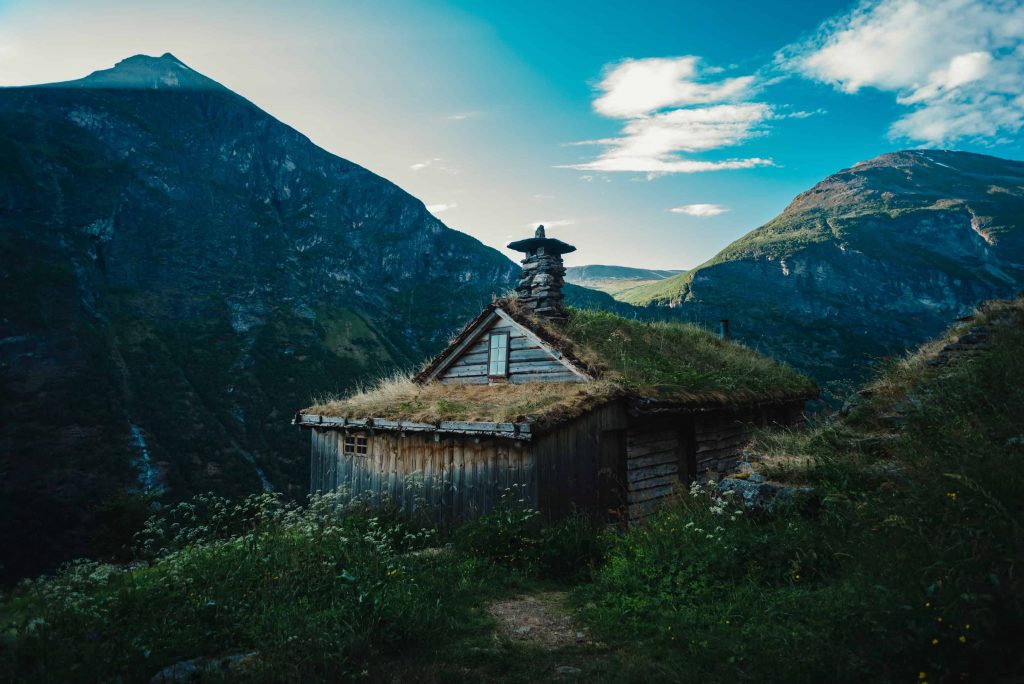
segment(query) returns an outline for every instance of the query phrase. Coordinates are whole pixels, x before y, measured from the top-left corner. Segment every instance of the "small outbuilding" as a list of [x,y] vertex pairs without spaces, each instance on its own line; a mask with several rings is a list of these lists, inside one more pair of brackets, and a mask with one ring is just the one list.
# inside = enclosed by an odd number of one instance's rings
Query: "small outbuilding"
[[733,471],[754,426],[769,424],[792,425],[802,422],[805,401],[818,395],[816,384],[786,366],[696,326],[680,323],[644,322],[605,312],[565,308],[562,295],[564,272],[562,255],[576,248],[545,236],[541,226],[534,237],[508,245],[527,254],[515,296],[494,301],[464,327],[446,348],[413,378],[384,380],[376,388],[303,410],[294,421],[312,434],[310,491],[316,493],[336,492],[341,498],[390,499],[408,511],[425,505],[447,522],[467,519],[489,511],[510,493],[548,516],[558,516],[577,508],[613,519],[636,521],[694,481]]

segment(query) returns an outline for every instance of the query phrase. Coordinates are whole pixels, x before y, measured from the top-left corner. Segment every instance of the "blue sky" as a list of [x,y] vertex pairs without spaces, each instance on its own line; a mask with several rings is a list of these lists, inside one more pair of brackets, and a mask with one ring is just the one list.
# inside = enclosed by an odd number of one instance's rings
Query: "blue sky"
[[73,79],[137,53],[173,53],[183,62],[244,95],[329,150],[387,177],[424,201],[446,223],[498,248],[544,221],[552,234],[578,246],[569,263],[608,263],[663,268],[691,268],[781,211],[796,194],[841,168],[890,150],[942,146],[1022,159],[1021,126],[1024,121],[1024,0],[889,0],[866,2],[532,2],[265,2],[0,0],[0,84],[11,85]]

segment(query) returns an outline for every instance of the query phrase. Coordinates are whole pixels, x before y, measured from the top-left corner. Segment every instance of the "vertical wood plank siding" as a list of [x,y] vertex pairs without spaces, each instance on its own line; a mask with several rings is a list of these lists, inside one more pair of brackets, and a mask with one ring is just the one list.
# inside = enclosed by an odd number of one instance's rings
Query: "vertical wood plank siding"
[[624,490],[625,484],[613,482],[617,475],[613,472],[604,475],[608,480],[600,479],[599,475],[603,437],[608,433],[625,429],[627,424],[626,412],[622,402],[617,401],[605,405],[536,438],[532,448],[537,475],[539,510],[550,517],[558,517],[571,512],[573,508],[605,514],[599,507],[608,499],[601,494],[607,487],[617,485]]
[[408,514],[427,506],[440,521],[454,522],[475,517],[489,511],[500,501],[505,489],[511,489],[531,507],[537,507],[536,468],[527,444],[505,439],[455,435],[442,437],[436,442],[433,434],[418,434],[383,431],[368,435],[367,455],[343,454],[344,432],[313,428],[310,493],[334,494],[341,505],[360,500],[377,506],[386,501],[396,504]]
[[449,523],[472,518],[492,510],[506,494],[554,518],[578,508],[604,515],[621,504],[630,521],[635,523],[685,489],[688,480],[721,476],[735,469],[754,426],[769,423],[792,425],[802,422],[802,400],[746,409],[724,409],[656,416],[630,416],[623,401],[615,401],[536,436],[532,442],[518,443],[506,438],[445,435],[383,431],[369,434],[367,455],[344,455],[344,432],[312,427],[310,492],[335,493],[341,504],[357,500],[373,503],[392,501],[408,513],[427,506],[438,519]]
[[489,383],[488,372],[488,340],[490,332],[501,331],[509,333],[509,365],[508,383],[520,383],[536,381],[553,382],[577,382],[581,379],[545,350],[538,346],[516,325],[500,319],[482,333],[480,338],[466,349],[456,361],[437,377],[442,382],[448,384],[485,384]]

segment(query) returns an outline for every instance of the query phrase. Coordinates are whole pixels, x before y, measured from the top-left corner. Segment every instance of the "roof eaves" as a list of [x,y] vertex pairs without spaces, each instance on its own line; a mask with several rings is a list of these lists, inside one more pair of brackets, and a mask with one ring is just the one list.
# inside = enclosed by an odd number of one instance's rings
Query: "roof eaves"
[[533,428],[531,422],[477,422],[443,421],[432,423],[376,418],[366,418],[360,419],[299,413],[292,423],[301,427],[340,430],[374,430],[378,429],[389,431],[458,434],[481,436],[495,436],[524,441],[529,441],[533,435]]

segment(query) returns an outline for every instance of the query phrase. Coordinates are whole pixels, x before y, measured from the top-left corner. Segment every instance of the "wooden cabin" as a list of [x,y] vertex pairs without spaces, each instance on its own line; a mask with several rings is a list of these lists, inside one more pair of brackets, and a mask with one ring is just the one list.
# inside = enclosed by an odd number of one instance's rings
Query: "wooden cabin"
[[575,248],[544,235],[542,226],[534,237],[508,245],[526,253],[516,296],[491,303],[413,378],[306,409],[295,420],[312,435],[310,492],[335,492],[343,499],[390,500],[409,510],[425,505],[447,522],[480,516],[508,496],[553,517],[578,508],[614,519],[636,521],[697,479],[720,476],[735,468],[753,427],[770,423],[792,425],[802,421],[804,402],[818,393],[813,383],[789,368],[702,329],[686,324],[646,323],[602,312],[565,309],[562,299],[563,255]]

